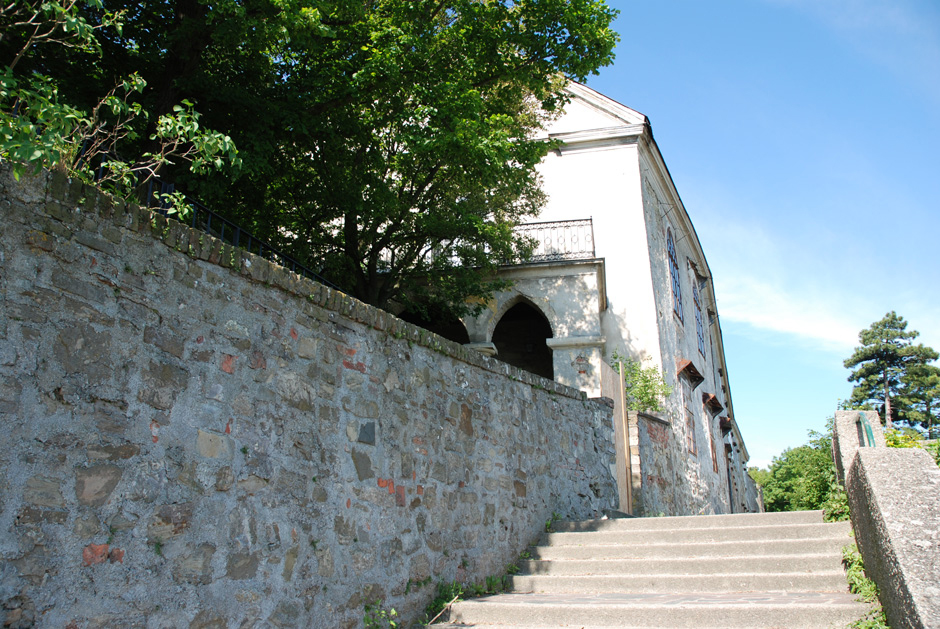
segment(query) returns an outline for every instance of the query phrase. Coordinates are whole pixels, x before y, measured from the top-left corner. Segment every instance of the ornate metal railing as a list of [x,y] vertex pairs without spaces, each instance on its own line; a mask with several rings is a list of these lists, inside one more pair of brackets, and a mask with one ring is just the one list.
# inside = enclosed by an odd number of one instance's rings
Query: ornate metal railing
[[591,259],[595,257],[594,240],[592,218],[574,220],[539,222],[519,225],[516,229],[516,233],[534,240],[536,244],[529,262],[535,262]]

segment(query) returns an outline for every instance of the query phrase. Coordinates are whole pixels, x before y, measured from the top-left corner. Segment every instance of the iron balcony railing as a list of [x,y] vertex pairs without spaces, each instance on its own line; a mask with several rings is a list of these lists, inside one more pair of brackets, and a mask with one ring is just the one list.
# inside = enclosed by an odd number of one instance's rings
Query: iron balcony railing
[[233,222],[214,212],[202,204],[184,195],[186,205],[190,208],[189,214],[183,217],[171,211],[171,205],[166,195],[175,193],[174,184],[153,178],[148,182],[145,205],[149,208],[189,225],[193,228],[202,231],[238,248],[248,251],[288,269],[297,274],[316,281],[338,290],[338,287],[292,257],[284,253],[267,242],[256,237]]
[[528,262],[536,262],[591,259],[595,258],[594,238],[592,218],[584,219],[530,223],[519,225],[516,229],[517,233],[534,241],[535,247]]

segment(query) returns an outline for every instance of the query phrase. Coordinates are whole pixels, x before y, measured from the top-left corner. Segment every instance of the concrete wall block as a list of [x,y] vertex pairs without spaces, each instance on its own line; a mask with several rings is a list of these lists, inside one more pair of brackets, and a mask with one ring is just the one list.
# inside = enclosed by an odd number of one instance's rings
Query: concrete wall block
[[857,543],[865,564],[866,573],[878,585],[881,601],[890,625],[896,628],[921,628],[936,627],[940,614],[940,588],[936,579],[940,571],[940,470],[930,455],[922,449],[859,448],[849,468],[846,485]]

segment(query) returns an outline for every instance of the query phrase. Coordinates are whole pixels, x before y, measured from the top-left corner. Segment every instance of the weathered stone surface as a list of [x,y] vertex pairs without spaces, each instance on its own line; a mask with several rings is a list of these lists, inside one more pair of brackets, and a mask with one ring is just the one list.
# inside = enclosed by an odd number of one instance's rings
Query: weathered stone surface
[[75,492],[79,503],[90,506],[100,506],[106,503],[111,494],[123,475],[123,470],[117,466],[106,464],[93,466],[89,468],[80,468],[76,470]]
[[361,425],[357,437],[357,441],[364,444],[373,445],[375,444],[375,421],[370,422],[366,422]]
[[64,507],[65,503],[61,489],[61,483],[60,479],[34,476],[27,480],[24,492],[24,500],[32,504],[36,505],[52,507]]
[[[199,262],[174,248],[192,246],[193,236],[180,225],[165,232],[147,211],[100,204],[77,212],[85,188],[71,201],[49,199],[59,218],[46,215],[46,191],[35,194],[42,205],[13,210],[0,199],[0,238],[6,287],[17,281],[29,290],[7,290],[0,301],[0,411],[6,419],[0,464],[0,496],[11,508],[4,544],[20,591],[43,609],[42,626],[162,627],[361,626],[363,598],[377,594],[411,620],[421,614],[432,588],[405,588],[409,578],[481,580],[535,539],[553,512],[575,519],[599,514],[615,499],[609,408],[432,336],[335,291],[285,275],[254,256],[249,277],[218,266],[219,261],[240,270],[244,255],[212,239],[198,248]],[[52,252],[27,242],[30,229],[56,238]],[[265,277],[290,292],[256,283],[250,277]],[[82,566],[84,548],[94,563]],[[103,243],[120,243],[111,255]],[[7,185],[0,165],[0,189]]]
[[141,373],[141,388],[137,395],[139,400],[157,409],[168,410],[172,408],[179,394],[185,389],[188,378],[188,374],[185,369],[169,364],[151,360],[148,368]]
[[216,551],[215,545],[204,543],[186,553],[178,559],[173,570],[174,579],[178,582],[198,584],[207,584],[211,582],[211,566],[212,558]]
[[858,449],[848,471],[846,486],[858,546],[864,560],[866,574],[878,585],[881,602],[891,627],[934,627],[940,616],[940,585],[937,580],[940,568],[940,470],[927,452],[918,448],[902,449],[882,447],[863,447]]
[[56,356],[66,373],[82,374],[92,383],[99,382],[108,376],[111,346],[109,333],[104,332],[98,333],[89,324],[83,324],[66,329],[59,333],[56,348]]
[[231,579],[236,580],[240,580],[249,579],[255,576],[259,563],[259,558],[256,554],[242,553],[232,553],[229,556],[226,568],[226,576]]
[[355,467],[358,476],[358,480],[361,481],[374,477],[371,458],[364,452],[357,450],[353,450],[351,454]]
[[154,515],[148,527],[148,535],[152,540],[163,542],[182,533],[190,526],[194,509],[194,503],[182,503],[184,504],[162,505]]
[[231,438],[223,434],[218,434],[200,430],[197,431],[197,437],[196,444],[199,455],[208,458],[229,460],[233,457],[234,450]]

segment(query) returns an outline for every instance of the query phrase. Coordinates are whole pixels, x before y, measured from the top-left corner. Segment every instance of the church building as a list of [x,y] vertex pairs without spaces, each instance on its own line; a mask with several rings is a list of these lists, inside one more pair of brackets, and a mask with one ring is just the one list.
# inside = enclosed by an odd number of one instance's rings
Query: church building
[[532,259],[525,264],[502,267],[501,276],[513,280],[513,288],[497,294],[480,315],[463,320],[472,347],[519,367],[586,392],[590,398],[610,394],[602,386],[603,370],[619,356],[659,368],[672,391],[659,413],[630,413],[629,436],[633,496],[632,506],[637,515],[751,512],[760,509],[756,488],[746,472],[748,455],[734,415],[712,275],[689,215],[675,187],[646,116],[574,82],[568,86],[570,101],[562,115],[548,124],[544,136],[560,142],[539,167],[548,201],[538,221],[519,228],[537,243]]

